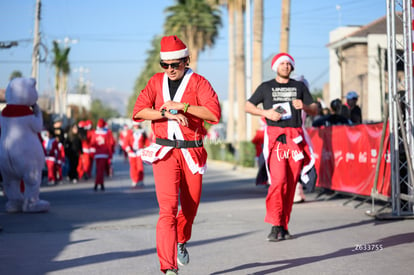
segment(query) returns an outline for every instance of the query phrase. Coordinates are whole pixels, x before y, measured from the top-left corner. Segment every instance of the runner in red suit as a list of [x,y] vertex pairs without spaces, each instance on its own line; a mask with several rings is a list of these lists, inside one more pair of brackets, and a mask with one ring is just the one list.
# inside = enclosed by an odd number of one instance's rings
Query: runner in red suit
[[[288,228],[293,202],[296,185],[299,180],[301,171],[305,163],[310,162],[310,151],[305,139],[302,127],[302,110],[312,115],[317,114],[317,106],[304,83],[290,78],[290,74],[294,70],[295,64],[294,60],[288,53],[280,53],[273,58],[271,67],[276,73],[276,78],[263,82],[256,90],[246,103],[246,111],[251,114],[265,117],[267,125],[265,134],[263,151],[270,185],[266,199],[266,211],[265,222],[272,224],[271,231],[267,238],[268,241],[276,241],[291,238]],[[263,103],[263,108],[256,107],[259,103]]]
[[84,179],[82,178],[89,179],[90,177],[90,172],[89,172],[91,165],[91,161],[90,156],[91,152],[90,141],[90,133],[88,137],[88,132],[85,127],[86,125],[85,121],[80,121],[78,124],[79,131],[79,135],[81,139],[82,151],[79,157],[78,166],[77,170],[78,174],[79,180]]
[[[176,36],[166,36],[161,39],[160,65],[164,69],[164,73],[158,73],[153,76],[137,98],[133,112],[134,121],[151,120],[153,132],[157,142],[144,149],[141,155],[144,161],[152,162],[157,198],[160,209],[156,235],[157,249],[161,271],[167,274],[177,274],[178,264],[184,265],[189,263],[189,256],[186,246],[191,237],[192,227],[200,201],[202,185],[202,176],[206,168],[207,153],[203,146],[203,139],[207,132],[204,126],[204,121],[214,124],[220,121],[221,111],[217,95],[210,84],[206,79],[189,68],[189,56],[187,46]],[[179,201],[182,206],[179,212]]]
[[42,143],[46,153],[45,156],[47,170],[48,176],[48,183],[51,184],[57,184],[58,177],[57,179],[58,167],[57,162],[59,158],[60,153],[59,152],[59,143],[51,129],[44,131],[42,136],[43,140]]
[[106,190],[105,189],[104,184],[104,178],[107,167],[108,161],[112,156],[112,145],[113,140],[111,137],[111,133],[106,130],[105,126],[105,122],[103,119],[99,119],[97,123],[96,130],[91,132],[91,149],[93,147],[96,170],[95,183],[94,190],[97,191],[99,185],[102,191]]
[[132,182],[132,188],[144,187],[144,169],[143,162],[141,156],[142,150],[146,147],[148,139],[145,130],[141,126],[139,122],[133,122],[133,129],[129,130],[124,141],[125,146],[125,150],[128,154],[130,167],[130,175]]

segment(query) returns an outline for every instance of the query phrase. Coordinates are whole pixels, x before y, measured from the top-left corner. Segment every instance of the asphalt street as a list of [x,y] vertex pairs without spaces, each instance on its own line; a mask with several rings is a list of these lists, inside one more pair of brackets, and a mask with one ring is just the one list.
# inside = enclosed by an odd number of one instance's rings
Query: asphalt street
[[[266,188],[254,186],[256,170],[238,167],[225,163],[209,162],[204,182],[202,199],[194,226],[192,238],[188,244],[190,264],[180,268],[179,275],[230,274],[355,274],[412,274],[414,267],[414,219],[377,219],[366,214],[370,210],[379,210],[384,204],[376,203],[374,209],[370,200],[349,200],[349,196],[335,196],[321,195],[317,192],[308,194],[305,202],[294,205],[289,230],[296,238],[273,243],[266,241],[271,225],[264,223]],[[34,214],[7,214],[4,207],[6,200],[0,195],[0,226],[4,229],[0,233],[0,275],[75,274],[161,274],[155,246],[155,231],[158,215],[158,211],[151,166],[145,166],[145,188],[131,190],[127,163],[117,155],[114,161],[114,177],[105,179],[106,191],[93,192],[93,180],[88,180],[74,184],[66,183],[56,186],[41,186],[41,198],[50,201],[51,209],[48,213]],[[391,210],[384,207],[383,212]]]

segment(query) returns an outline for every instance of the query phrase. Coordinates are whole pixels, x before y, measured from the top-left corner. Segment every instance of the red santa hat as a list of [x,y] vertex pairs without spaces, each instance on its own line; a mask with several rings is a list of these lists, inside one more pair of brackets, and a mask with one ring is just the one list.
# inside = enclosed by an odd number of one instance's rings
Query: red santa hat
[[93,129],[92,128],[92,121],[91,120],[87,120],[86,119],[84,128],[87,130]]
[[161,60],[172,60],[184,58],[189,56],[189,54],[188,50],[186,46],[177,36],[173,35],[171,36],[164,36],[161,40],[161,47],[160,56]]
[[295,64],[295,62],[292,56],[286,53],[280,53],[273,57],[271,65],[271,69],[276,72],[278,67],[281,62],[286,61],[290,63],[292,67],[292,70],[294,70]]
[[79,129],[80,128],[84,128],[86,124],[85,125],[85,121],[79,121],[78,124]]
[[97,123],[97,128],[104,128],[106,124],[105,120],[101,118],[100,118]]

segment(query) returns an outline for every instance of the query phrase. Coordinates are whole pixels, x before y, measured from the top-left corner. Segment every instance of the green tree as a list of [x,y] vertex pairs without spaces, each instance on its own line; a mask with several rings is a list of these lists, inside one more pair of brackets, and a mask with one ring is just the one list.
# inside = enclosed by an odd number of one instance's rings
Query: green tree
[[137,98],[140,92],[146,85],[149,79],[156,73],[161,71],[159,64],[160,44],[161,36],[155,36],[152,41],[152,45],[151,50],[148,51],[148,56],[145,62],[145,66],[144,68],[135,82],[133,94],[129,97],[128,101],[127,110],[128,117],[132,117],[133,108]]
[[66,107],[66,100],[67,86],[68,76],[70,72],[70,65],[68,59],[70,48],[68,47],[61,49],[57,41],[53,41],[53,48],[54,58],[52,62],[55,69],[55,112],[60,114],[64,111],[63,108]]
[[11,74],[9,78],[9,80],[11,80],[15,78],[19,78],[23,76],[22,72],[17,70],[14,70]]
[[194,71],[196,71],[197,67],[199,52],[204,51],[207,46],[211,48],[214,44],[219,32],[219,28],[222,25],[221,20],[220,11],[217,5],[211,3],[205,0],[178,0],[176,5],[170,6],[165,9],[167,16],[164,26],[165,34],[170,35],[174,34],[180,37],[187,46],[190,52],[191,66]]
[[90,115],[93,121],[97,121],[101,118],[105,120],[108,120],[109,118],[118,117],[121,115],[114,109],[104,105],[101,100],[97,99],[95,99],[94,101],[93,99],[91,106]]

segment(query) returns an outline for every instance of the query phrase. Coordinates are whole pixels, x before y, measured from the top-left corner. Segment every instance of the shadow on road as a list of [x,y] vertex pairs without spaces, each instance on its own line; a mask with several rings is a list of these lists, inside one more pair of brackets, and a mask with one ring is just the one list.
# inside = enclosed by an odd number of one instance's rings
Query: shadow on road
[[[276,272],[300,266],[330,259],[349,256],[357,254],[377,252],[381,246],[384,249],[391,247],[414,242],[414,233],[405,233],[407,234],[402,234],[390,236],[376,241],[369,245],[374,249],[370,250],[355,250],[355,246],[341,249],[334,252],[317,256],[306,257],[290,259],[268,262],[256,262],[237,266],[233,268],[215,272],[210,275],[213,275],[223,274],[231,272],[241,272],[238,274],[254,274],[258,275],[271,274],[275,274]],[[272,267],[265,270],[253,273],[246,273],[245,269],[260,267],[268,267]]]

